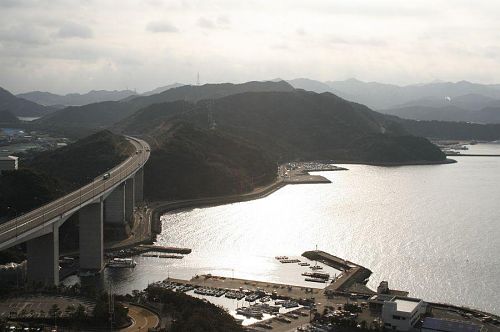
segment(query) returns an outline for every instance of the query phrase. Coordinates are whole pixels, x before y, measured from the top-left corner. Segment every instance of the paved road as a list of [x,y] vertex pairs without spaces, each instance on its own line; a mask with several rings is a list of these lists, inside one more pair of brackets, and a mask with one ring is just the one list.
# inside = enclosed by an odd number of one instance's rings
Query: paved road
[[159,318],[157,315],[150,311],[141,307],[136,306],[132,305],[128,305],[129,309],[129,313],[127,314],[131,317],[133,322],[132,325],[124,329],[119,330],[121,331],[147,331],[151,328],[155,328],[159,323]]
[[109,171],[109,177],[105,178],[104,174],[94,179],[94,181],[72,192],[67,195],[14,219],[0,225],[0,251],[16,244],[24,242],[23,237],[26,233],[54,222],[57,217],[64,215],[80,208],[87,203],[98,197],[115,185],[121,182],[135,172],[145,164],[149,157],[150,153],[150,147],[145,141],[134,138],[128,137],[128,140],[134,145],[135,149],[134,154],[119,165]]

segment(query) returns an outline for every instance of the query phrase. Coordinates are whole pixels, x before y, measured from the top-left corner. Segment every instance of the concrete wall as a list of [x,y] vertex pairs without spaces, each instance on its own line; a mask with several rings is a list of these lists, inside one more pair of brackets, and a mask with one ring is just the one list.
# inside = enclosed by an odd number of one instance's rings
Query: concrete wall
[[144,168],[142,168],[135,174],[134,178],[135,182],[135,201],[138,202],[142,202],[143,200],[143,193],[144,173]]
[[125,213],[125,183],[122,183],[105,199],[104,204],[104,222],[111,224],[126,224]]
[[131,178],[125,181],[125,219],[130,222],[132,218],[133,211],[135,204],[135,183],[134,178]]
[[27,277],[29,283],[41,283],[47,285],[57,285],[59,282],[59,230],[57,225],[53,225],[53,232],[34,239],[27,242]]
[[86,270],[96,270],[100,271],[104,266],[103,251],[103,202],[102,200],[97,203],[91,204],[84,207],[79,211],[79,229],[80,263],[80,268]]

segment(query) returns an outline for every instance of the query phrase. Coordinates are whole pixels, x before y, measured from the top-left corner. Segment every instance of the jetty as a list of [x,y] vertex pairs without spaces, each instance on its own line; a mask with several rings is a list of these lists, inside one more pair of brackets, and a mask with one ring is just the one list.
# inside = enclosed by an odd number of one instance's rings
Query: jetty
[[317,261],[341,271],[343,272],[329,285],[325,289],[325,291],[341,292],[346,291],[353,285],[358,284],[366,285],[368,279],[372,273],[369,269],[357,264],[319,250],[312,251],[306,251],[301,255],[309,259]]
[[139,250],[143,250],[145,252],[159,252],[163,253],[182,254],[190,254],[192,250],[188,248],[173,247],[167,246],[152,245],[148,245],[142,244],[144,245],[140,245],[136,248]]

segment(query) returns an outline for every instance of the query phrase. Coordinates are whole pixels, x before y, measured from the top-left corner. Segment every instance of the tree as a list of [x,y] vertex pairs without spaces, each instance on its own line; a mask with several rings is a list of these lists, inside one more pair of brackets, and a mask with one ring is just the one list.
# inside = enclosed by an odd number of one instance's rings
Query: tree
[[52,317],[59,317],[61,315],[61,311],[58,305],[57,304],[53,304],[49,310],[49,316]]
[[69,305],[68,305],[65,310],[65,315],[68,317],[72,317],[72,316],[76,310],[76,309],[73,304]]

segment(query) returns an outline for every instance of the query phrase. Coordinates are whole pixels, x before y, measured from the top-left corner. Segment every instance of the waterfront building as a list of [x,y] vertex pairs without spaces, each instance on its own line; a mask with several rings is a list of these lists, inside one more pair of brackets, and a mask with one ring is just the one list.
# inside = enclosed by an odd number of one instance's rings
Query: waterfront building
[[2,171],[9,170],[17,170],[18,168],[18,157],[7,155],[9,156],[0,156],[0,174]]
[[442,319],[430,317],[424,319],[420,332],[480,332],[485,331],[484,326],[475,324],[470,322],[459,321],[446,319]]
[[378,287],[377,288],[377,293],[382,294],[388,294],[389,292],[389,290],[388,281],[381,281]]
[[381,317],[386,330],[401,331],[410,331],[419,321],[422,316],[426,311],[426,304],[423,300],[414,298],[389,295],[387,294],[378,294],[371,297],[369,300],[370,309],[375,312],[381,313]]

